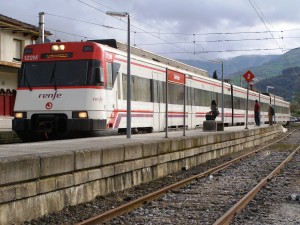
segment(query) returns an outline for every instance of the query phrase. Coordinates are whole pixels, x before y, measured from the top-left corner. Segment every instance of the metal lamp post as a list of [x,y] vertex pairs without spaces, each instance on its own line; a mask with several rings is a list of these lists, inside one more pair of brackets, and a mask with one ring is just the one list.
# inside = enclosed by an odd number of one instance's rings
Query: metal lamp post
[[[269,89],[275,89],[275,87],[271,86],[267,86],[267,92],[268,94],[269,92],[268,88]],[[275,103],[275,93],[274,95],[274,105]],[[270,104],[272,104],[271,99],[270,97]]]
[[221,86],[222,91],[221,89],[222,93],[222,123],[224,127],[224,87],[223,72],[223,61],[219,60],[210,60],[210,62],[214,63],[221,64],[221,78],[222,86],[221,84],[222,88]]
[[127,17],[128,19],[128,23],[127,42],[127,128],[126,132],[127,134],[127,138],[131,138],[131,74],[130,53],[130,16],[128,12],[117,12],[110,11],[106,12],[107,15],[119,17]]
[[[268,94],[269,92],[268,88],[269,89],[275,89],[275,87],[271,86],[267,86],[267,92]],[[273,94],[274,96],[274,111],[275,109],[275,93]],[[274,124],[276,122],[275,115],[274,116]],[[270,104],[272,104],[271,99],[270,97]]]

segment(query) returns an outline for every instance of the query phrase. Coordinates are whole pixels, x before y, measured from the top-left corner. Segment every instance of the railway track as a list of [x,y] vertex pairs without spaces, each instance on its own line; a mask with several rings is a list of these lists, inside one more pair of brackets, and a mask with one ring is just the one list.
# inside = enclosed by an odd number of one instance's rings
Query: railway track
[[[116,224],[211,224],[228,224],[234,217],[238,213],[243,209],[267,182],[281,170],[287,162],[291,160],[293,155],[297,154],[299,148],[292,143],[283,145],[285,139],[293,139],[294,132],[265,146],[240,157],[236,158],[203,172],[151,193],[94,217],[77,224],[99,224],[103,223]],[[299,137],[299,130],[295,135]],[[283,146],[283,148],[278,148],[278,146]]]

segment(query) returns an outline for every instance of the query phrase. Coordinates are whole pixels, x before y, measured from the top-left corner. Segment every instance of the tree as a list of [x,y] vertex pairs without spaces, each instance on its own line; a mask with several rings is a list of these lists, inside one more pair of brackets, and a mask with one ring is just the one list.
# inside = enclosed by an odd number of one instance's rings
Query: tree
[[216,69],[213,74],[213,79],[214,79],[218,80],[218,77]]
[[292,102],[291,101],[290,110],[292,115],[295,116],[299,117],[300,115],[300,93],[297,93],[294,98]]

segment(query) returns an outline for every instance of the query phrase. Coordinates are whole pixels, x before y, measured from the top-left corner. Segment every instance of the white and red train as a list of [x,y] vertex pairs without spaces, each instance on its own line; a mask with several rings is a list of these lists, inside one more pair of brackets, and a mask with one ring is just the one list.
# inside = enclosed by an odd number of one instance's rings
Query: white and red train
[[[21,138],[56,135],[60,136],[71,135],[89,135],[93,133],[105,135],[121,133],[126,131],[127,101],[127,57],[125,45],[112,40],[97,40],[99,41],[76,42],[60,42],[30,45],[25,47],[21,67],[14,111],[13,130],[17,132]],[[132,47],[131,60],[131,127],[136,132],[164,131],[167,123],[169,128],[185,127],[190,130],[202,125],[206,114],[210,109],[211,100],[215,99],[221,112],[221,102],[222,96],[221,81],[209,78],[206,71]],[[224,125],[238,125],[245,124],[246,118],[246,108],[247,90],[243,88],[224,83]],[[254,116],[253,109],[255,99],[260,100],[262,109],[261,122],[266,124],[268,104],[275,101],[269,96],[249,91],[249,100],[248,123],[254,123]],[[276,122],[287,122],[290,117],[290,103],[276,98],[275,106],[276,116]],[[166,100],[166,82],[168,80],[168,97]],[[221,120],[221,113],[216,119]],[[166,114],[166,103],[168,110]]]

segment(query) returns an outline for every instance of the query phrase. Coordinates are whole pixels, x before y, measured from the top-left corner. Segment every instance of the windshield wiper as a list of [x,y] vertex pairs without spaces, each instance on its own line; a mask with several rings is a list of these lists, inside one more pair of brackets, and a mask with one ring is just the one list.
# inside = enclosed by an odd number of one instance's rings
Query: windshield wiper
[[24,75],[25,82],[27,82],[28,87],[31,92],[32,90],[32,88],[27,78],[26,73],[26,66],[24,66],[24,69],[22,73],[22,78]]
[[53,80],[54,82],[54,89],[57,90],[56,81],[55,74],[56,64],[55,62],[53,70],[51,74],[51,78],[50,82],[51,84]]

